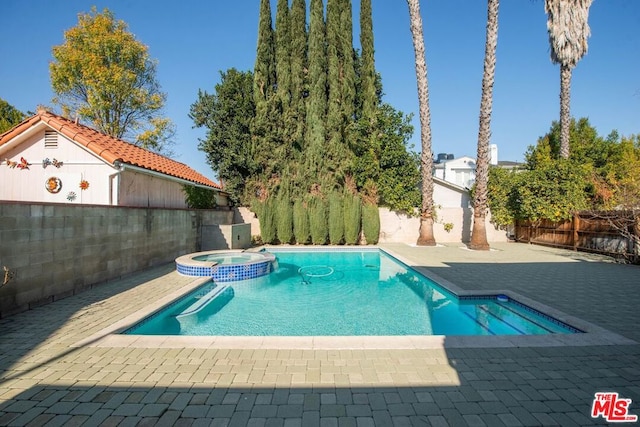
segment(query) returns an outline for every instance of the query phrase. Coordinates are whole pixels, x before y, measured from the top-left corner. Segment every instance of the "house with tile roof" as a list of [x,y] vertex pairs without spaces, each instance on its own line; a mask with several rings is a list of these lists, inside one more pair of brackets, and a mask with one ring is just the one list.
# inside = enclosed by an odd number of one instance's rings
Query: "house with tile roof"
[[228,206],[227,194],[221,186],[184,164],[122,140],[109,136],[89,127],[44,110],[40,110],[35,114],[0,136],[0,200],[142,207],[185,208],[184,184],[213,190],[218,206]]

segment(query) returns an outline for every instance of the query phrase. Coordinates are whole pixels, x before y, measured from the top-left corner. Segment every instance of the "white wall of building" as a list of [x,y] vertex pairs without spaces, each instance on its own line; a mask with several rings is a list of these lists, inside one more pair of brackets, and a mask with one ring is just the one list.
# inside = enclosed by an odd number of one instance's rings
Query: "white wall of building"
[[[58,133],[57,147],[53,148],[45,147],[44,140],[45,132],[42,130],[33,134],[24,142],[2,154],[0,168],[0,200],[7,200],[84,204],[109,204],[109,187],[107,177],[116,171],[93,154],[75,144]],[[21,157],[31,164],[28,169],[12,168],[6,164],[6,159],[20,163]],[[60,186],[52,192],[47,190],[47,184],[50,178],[57,178]],[[62,166],[56,167],[52,164],[42,165],[45,160],[62,162]],[[84,179],[90,184],[86,190],[80,189],[80,183]],[[75,193],[75,200],[69,193]]]

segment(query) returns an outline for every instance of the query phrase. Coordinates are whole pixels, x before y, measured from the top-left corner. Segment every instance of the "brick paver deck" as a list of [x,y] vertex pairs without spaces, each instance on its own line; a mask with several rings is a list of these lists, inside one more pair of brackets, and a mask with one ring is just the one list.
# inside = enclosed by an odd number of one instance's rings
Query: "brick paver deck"
[[293,341],[285,339],[267,340],[252,347],[252,341],[153,337],[119,341],[108,332],[143,308],[166,300],[180,288],[195,286],[193,280],[176,274],[171,264],[102,285],[52,304],[0,320],[0,425],[99,426],[131,425],[328,426],[461,426],[579,426],[604,423],[603,418],[590,418],[591,402],[596,391],[614,391],[633,401],[629,412],[640,415],[640,345],[632,341],[640,342],[640,267],[611,263],[598,256],[522,244],[496,244],[491,252],[473,252],[454,246],[419,248],[391,243],[384,246],[405,261],[425,268],[429,274],[466,291],[507,290],[612,332],[607,346],[607,331],[594,334],[593,342],[534,340],[503,343],[495,340],[442,338],[396,349],[383,339],[366,343],[351,339]]

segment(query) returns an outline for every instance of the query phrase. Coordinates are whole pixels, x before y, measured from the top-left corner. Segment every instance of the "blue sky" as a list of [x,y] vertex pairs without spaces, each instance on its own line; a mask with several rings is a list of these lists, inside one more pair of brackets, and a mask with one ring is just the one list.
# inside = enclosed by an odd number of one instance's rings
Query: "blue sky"
[[[216,178],[198,147],[198,138],[204,138],[205,129],[194,129],[188,114],[200,88],[212,93],[221,71],[234,67],[241,70],[250,70],[255,62],[259,0],[191,0],[187,1],[141,0],[82,1],[78,0],[1,0],[0,5],[0,97],[23,111],[34,111],[38,104],[51,105],[52,95],[48,68],[52,46],[63,43],[63,32],[77,24],[77,13],[88,12],[93,4],[100,10],[106,7],[127,24],[137,39],[149,46],[151,56],[159,61],[157,78],[168,96],[165,114],[177,125],[176,158],[211,178]],[[496,78],[492,122],[492,142],[498,145],[500,160],[521,161],[528,146],[546,133],[559,114],[559,68],[550,61],[543,0],[502,0],[500,7]],[[432,119],[433,149],[435,154],[443,152],[475,157],[485,37],[486,2],[479,0],[422,0]],[[574,117],[587,117],[602,136],[615,129],[622,135],[640,134],[640,0],[594,0],[589,17],[591,33],[588,53],[573,72],[571,112]],[[420,146],[414,58],[407,5],[405,1],[372,0],[376,67],[382,77],[385,101],[404,113],[414,113],[415,132],[411,141],[418,151]],[[359,1],[354,0],[354,45],[359,48],[358,27]],[[276,0],[271,1],[274,12]]]

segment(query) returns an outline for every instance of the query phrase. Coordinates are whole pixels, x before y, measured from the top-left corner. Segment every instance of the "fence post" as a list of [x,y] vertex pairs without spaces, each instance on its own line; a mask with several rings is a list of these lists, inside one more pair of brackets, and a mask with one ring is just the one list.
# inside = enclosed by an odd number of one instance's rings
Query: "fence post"
[[576,252],[578,250],[579,236],[580,217],[578,213],[574,213],[573,216],[573,221],[572,226],[573,230],[573,234],[572,238],[573,242],[573,248]]

